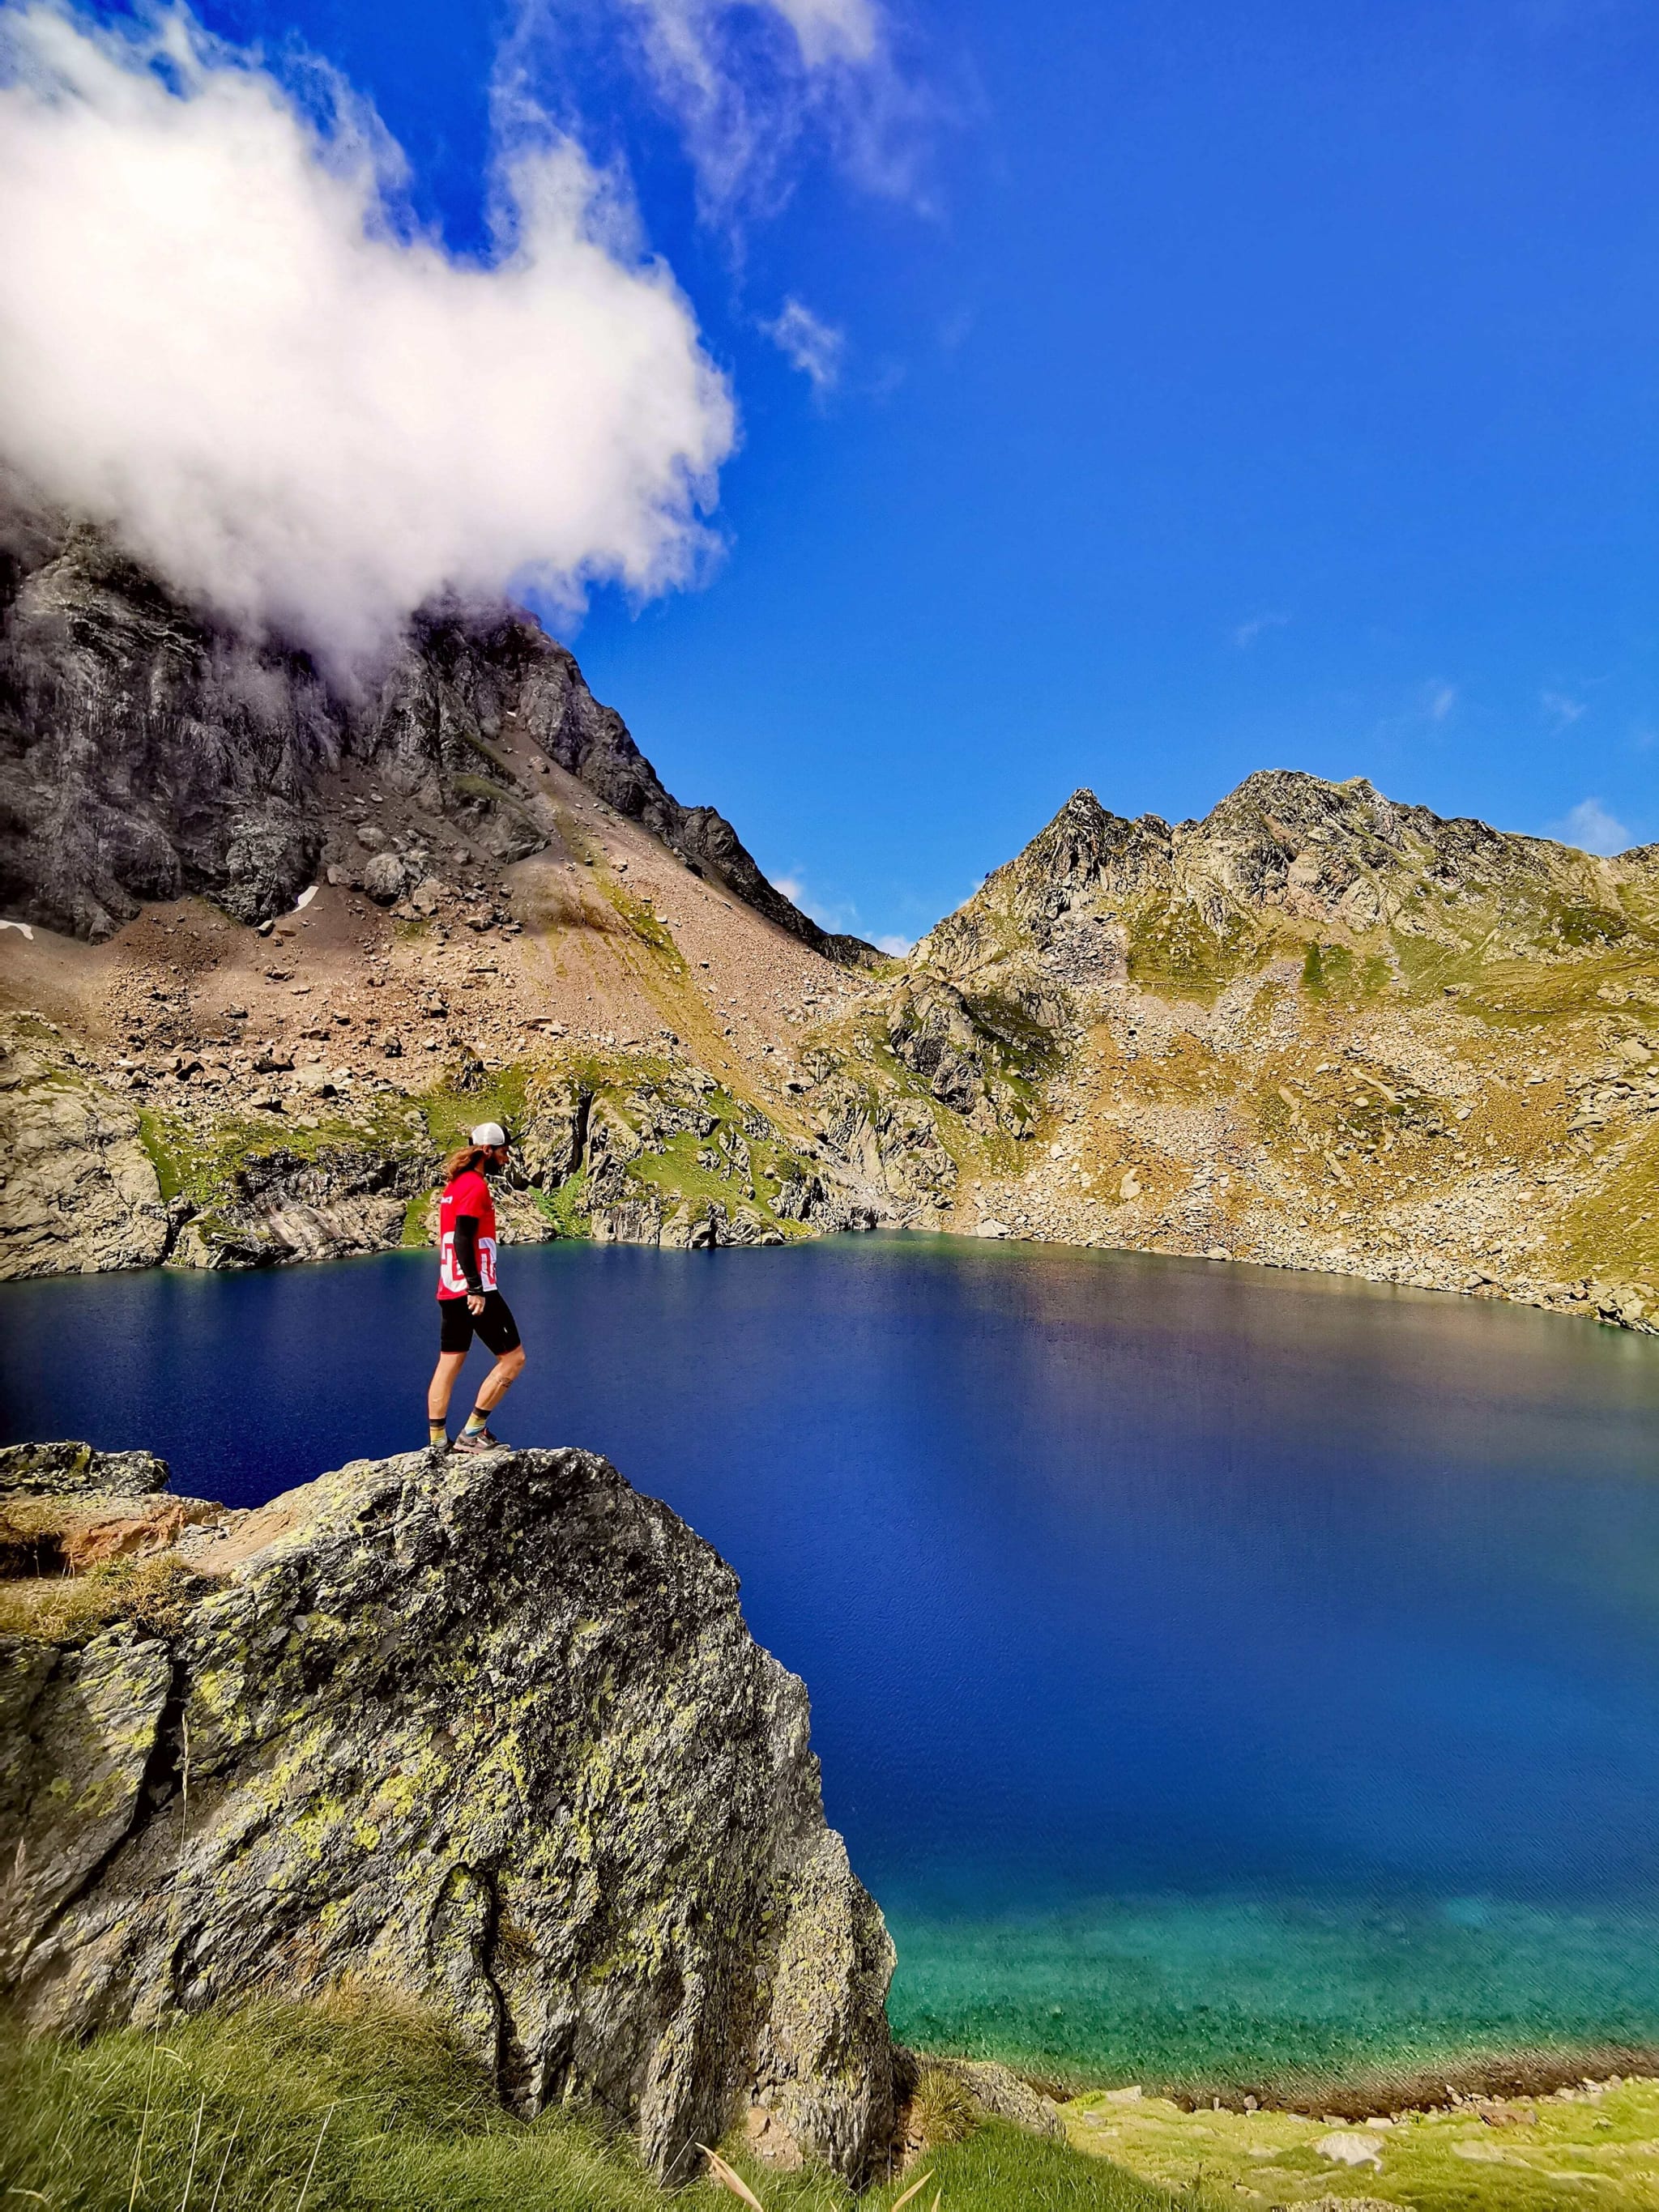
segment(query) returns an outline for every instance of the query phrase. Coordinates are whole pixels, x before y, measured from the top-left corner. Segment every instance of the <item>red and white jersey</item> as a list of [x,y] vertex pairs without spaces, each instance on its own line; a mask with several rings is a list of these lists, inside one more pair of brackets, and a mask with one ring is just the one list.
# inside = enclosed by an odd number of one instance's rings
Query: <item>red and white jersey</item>
[[463,1216],[477,1219],[477,1272],[485,1293],[496,1290],[496,1223],[493,1200],[486,1178],[476,1170],[467,1170],[454,1179],[442,1192],[440,1206],[440,1282],[437,1295],[441,1300],[465,1297],[469,1288],[456,1256],[454,1241],[455,1223]]

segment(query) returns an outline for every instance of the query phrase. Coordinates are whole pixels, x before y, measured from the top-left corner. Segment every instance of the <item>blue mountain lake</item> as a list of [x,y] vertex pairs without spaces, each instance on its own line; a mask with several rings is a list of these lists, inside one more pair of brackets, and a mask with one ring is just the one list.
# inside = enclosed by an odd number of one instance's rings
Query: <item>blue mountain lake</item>
[[[1224,2088],[1381,2080],[1498,2056],[1570,2064],[1593,2053],[1659,2050],[1659,1342],[1495,1304],[1176,1259],[882,1236],[769,1251],[688,1254],[564,1244],[504,1253],[501,1273],[532,1355],[499,1425],[513,1441],[590,1445],[677,1510],[738,1567],[753,1632],[810,1684],[828,1808],[896,1934],[895,2028],[917,2044],[1007,2055],[1058,2078]],[[436,1328],[429,1254],[251,1275],[152,1273],[0,1287],[5,1433],[154,1447],[173,1461],[176,1487],[248,1504],[348,1459],[418,1445]]]

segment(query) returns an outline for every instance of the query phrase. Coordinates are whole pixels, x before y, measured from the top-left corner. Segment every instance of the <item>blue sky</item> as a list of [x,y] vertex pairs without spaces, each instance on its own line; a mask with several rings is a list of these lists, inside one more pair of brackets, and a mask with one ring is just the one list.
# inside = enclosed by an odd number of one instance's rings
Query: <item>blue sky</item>
[[648,244],[669,263],[735,393],[743,429],[712,518],[722,544],[701,586],[636,605],[601,590],[573,640],[596,693],[619,707],[672,790],[726,811],[767,869],[832,921],[876,936],[914,937],[1032,834],[1080,783],[1122,812],[1200,813],[1255,767],[1368,775],[1391,794],[1534,832],[1575,821],[1592,843],[1659,839],[1659,16],[1638,1],[1194,0],[965,0],[881,18],[870,49],[805,70],[779,17],[683,0],[720,72],[718,106],[698,119],[629,55],[645,0],[574,0],[539,17],[417,0],[212,0],[203,20],[235,40],[303,41],[369,99],[410,160],[414,204],[458,252],[484,252],[491,93],[509,44],[537,97],[628,178]]

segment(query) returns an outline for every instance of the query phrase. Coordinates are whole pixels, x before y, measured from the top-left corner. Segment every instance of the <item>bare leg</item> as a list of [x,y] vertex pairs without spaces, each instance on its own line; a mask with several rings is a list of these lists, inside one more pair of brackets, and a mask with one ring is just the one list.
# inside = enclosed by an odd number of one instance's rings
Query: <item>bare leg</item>
[[523,1370],[526,1357],[521,1345],[500,1356],[480,1387],[476,1401],[478,1410],[486,1413],[492,1411]]
[[441,1352],[428,1389],[428,1419],[434,1423],[445,1420],[455,1382],[465,1363],[466,1352]]

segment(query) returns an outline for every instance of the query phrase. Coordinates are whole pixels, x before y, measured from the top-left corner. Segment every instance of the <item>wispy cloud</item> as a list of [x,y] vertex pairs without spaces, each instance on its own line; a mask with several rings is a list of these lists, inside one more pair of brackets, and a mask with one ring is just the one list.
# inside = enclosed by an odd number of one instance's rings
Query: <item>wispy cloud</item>
[[1588,703],[1559,691],[1545,690],[1540,696],[1540,710],[1547,718],[1559,728],[1565,728],[1579,720],[1588,711]]
[[799,869],[771,879],[773,885],[824,929],[838,933],[863,933],[857,909],[852,902],[824,898],[815,892]]
[[53,0],[0,10],[0,456],[48,498],[106,521],[185,593],[346,659],[379,650],[416,605],[443,588],[493,597],[515,579],[574,612],[592,580],[611,578],[643,594],[694,579],[712,544],[699,519],[736,435],[733,401],[671,275],[644,251],[629,205],[564,134],[520,129],[498,146],[494,254],[485,262],[456,260],[416,225],[401,196],[403,160],[371,110],[314,66],[297,92],[250,54],[212,40],[182,8],[100,28]]
[[1422,688],[1422,711],[1431,722],[1443,723],[1451,715],[1458,702],[1459,692],[1455,685],[1440,679],[1432,679]]
[[[854,900],[827,898],[816,893],[799,868],[770,879],[774,888],[781,891],[820,927],[833,933],[858,935],[876,945],[878,950],[901,957],[910,951],[915,939],[895,932],[877,934],[866,922]],[[915,902],[902,896],[896,902],[901,909]]]
[[793,295],[787,299],[779,316],[760,326],[793,367],[808,377],[816,396],[822,398],[839,383],[846,348],[846,333],[820,319],[803,302]]
[[1292,618],[1288,613],[1267,611],[1255,616],[1237,624],[1231,632],[1234,645],[1241,649],[1249,649],[1265,634],[1288,626]]
[[864,190],[920,203],[927,151],[943,112],[935,94],[897,56],[892,21],[877,0],[520,0],[520,16],[508,50],[508,70],[554,82],[569,74],[560,64],[571,40],[584,37],[613,62],[620,56],[678,131],[696,174],[700,210],[706,221],[736,233],[750,219],[775,212],[792,192],[802,155],[808,149],[824,154]]
[[1583,851],[1601,856],[1611,856],[1626,851],[1635,842],[1627,827],[1611,813],[1598,797],[1588,797],[1570,809],[1564,817],[1549,825],[1547,834]]

